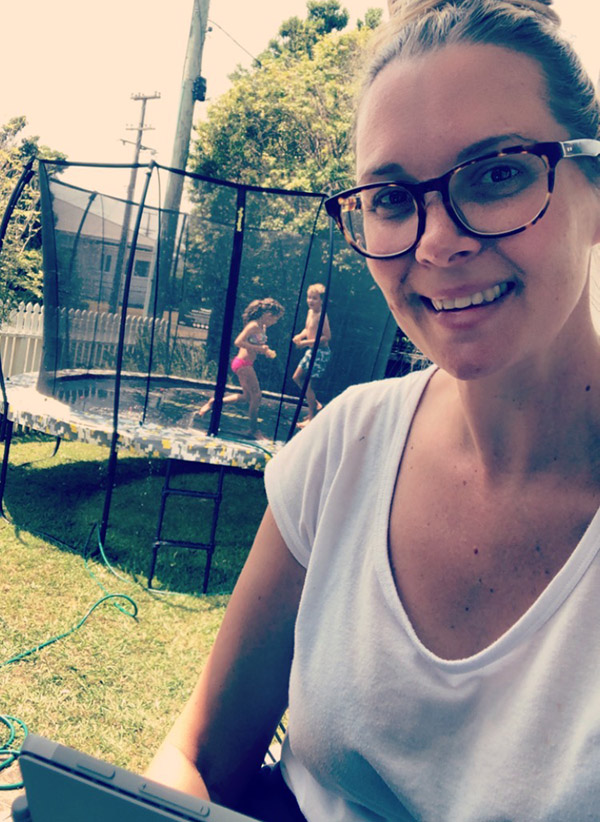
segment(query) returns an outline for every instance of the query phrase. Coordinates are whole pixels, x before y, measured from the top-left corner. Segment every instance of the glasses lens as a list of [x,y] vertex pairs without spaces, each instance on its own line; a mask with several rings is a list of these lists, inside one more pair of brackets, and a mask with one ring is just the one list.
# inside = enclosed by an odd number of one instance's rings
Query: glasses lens
[[340,211],[346,237],[356,246],[369,254],[385,256],[402,253],[413,245],[417,237],[419,217],[416,203],[411,193],[401,185],[393,184],[387,184],[380,186],[366,188],[355,194],[340,199]]
[[548,168],[544,159],[534,154],[524,152],[513,155],[509,154],[471,163],[457,170],[450,180],[449,189],[450,200],[459,217],[466,227],[483,234],[499,234],[515,230],[531,223],[545,207],[548,197]]

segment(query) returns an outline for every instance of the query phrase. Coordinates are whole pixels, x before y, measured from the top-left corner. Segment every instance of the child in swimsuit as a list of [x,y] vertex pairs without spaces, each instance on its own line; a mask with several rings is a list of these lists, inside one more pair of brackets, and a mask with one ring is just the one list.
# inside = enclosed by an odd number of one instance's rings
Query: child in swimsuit
[[[301,389],[304,383],[305,376],[308,371],[320,318],[322,307],[322,299],[326,287],[319,282],[308,286],[307,293],[308,312],[304,329],[293,337],[292,341],[299,348],[306,348],[305,353],[292,376],[294,381]],[[331,352],[329,345],[331,334],[328,318],[325,315],[319,345],[313,365],[311,376],[306,389],[306,398],[308,405],[308,413],[304,420],[297,424],[301,428],[307,425],[322,407],[315,394],[312,384],[312,379],[318,379],[322,376],[331,357]]]
[[[258,429],[258,413],[262,395],[259,382],[253,365],[258,355],[274,358],[277,353],[267,345],[266,329],[275,324],[284,314],[284,307],[271,297],[258,300],[254,300],[247,306],[242,315],[245,326],[233,344],[239,349],[230,366],[241,384],[242,393],[233,393],[223,396],[223,405],[243,401],[248,402],[250,428],[244,435],[255,440],[264,437]],[[199,415],[204,416],[213,406],[215,398],[211,398],[200,408]]]

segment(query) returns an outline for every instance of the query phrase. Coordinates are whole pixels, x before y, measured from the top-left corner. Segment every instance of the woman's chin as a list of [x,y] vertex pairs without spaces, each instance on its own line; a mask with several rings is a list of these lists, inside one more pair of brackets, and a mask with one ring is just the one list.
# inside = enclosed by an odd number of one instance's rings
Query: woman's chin
[[430,355],[431,359],[443,370],[455,379],[464,381],[480,379],[498,374],[509,366],[505,357],[500,358],[497,351],[486,357],[481,351],[474,355],[470,356],[464,352],[462,356],[456,351],[448,355],[437,357]]

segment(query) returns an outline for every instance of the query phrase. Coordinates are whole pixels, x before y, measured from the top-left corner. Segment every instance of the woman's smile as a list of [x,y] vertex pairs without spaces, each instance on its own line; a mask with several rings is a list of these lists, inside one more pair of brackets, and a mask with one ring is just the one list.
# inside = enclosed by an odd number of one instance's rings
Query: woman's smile
[[478,290],[468,294],[437,298],[423,298],[429,301],[436,312],[441,312],[461,310],[467,309],[473,307],[487,305],[496,301],[506,294],[511,286],[508,282],[504,282],[482,290]]

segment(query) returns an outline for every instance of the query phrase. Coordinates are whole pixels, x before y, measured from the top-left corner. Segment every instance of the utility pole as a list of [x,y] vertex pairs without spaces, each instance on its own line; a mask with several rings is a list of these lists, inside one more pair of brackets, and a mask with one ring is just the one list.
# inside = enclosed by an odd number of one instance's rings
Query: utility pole
[[[192,16],[184,66],[180,102],[172,158],[170,167],[185,171],[187,165],[195,101],[204,99],[206,84],[201,75],[202,54],[206,34],[209,9],[209,0],[193,0]],[[170,173],[163,205],[164,212],[162,222],[160,259],[159,263],[160,283],[154,285],[159,288],[158,303],[161,310],[165,308],[168,301],[169,284],[175,244],[179,212],[183,192],[184,176]]]
[[[158,91],[151,94],[135,93],[131,95],[131,100],[142,102],[139,126],[127,126],[125,130],[137,131],[137,136],[133,145],[135,146],[133,164],[131,171],[126,198],[121,235],[109,301],[109,308],[110,312],[116,312],[123,278],[123,269],[127,247],[132,204],[134,198],[137,175],[137,163],[138,165],[141,150],[152,150],[141,144],[144,131],[152,129],[152,126],[145,125],[146,104],[148,100],[157,99],[161,96]],[[130,142],[122,139],[123,143]]]

